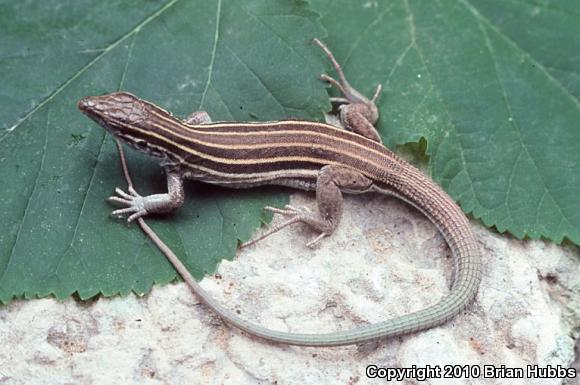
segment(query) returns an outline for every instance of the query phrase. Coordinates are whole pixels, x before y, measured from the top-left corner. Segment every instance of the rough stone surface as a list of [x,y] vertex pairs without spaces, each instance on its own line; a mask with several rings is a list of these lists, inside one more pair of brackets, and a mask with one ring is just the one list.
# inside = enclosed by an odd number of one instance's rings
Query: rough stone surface
[[[249,337],[224,325],[193,296],[182,282],[156,288],[146,297],[104,298],[83,303],[71,299],[63,302],[47,299],[14,302],[0,309],[0,384],[279,384],[369,384],[388,383],[383,379],[368,379],[365,374],[365,367],[371,364],[387,368],[419,366],[478,365],[482,370],[478,378],[405,380],[405,384],[562,384],[564,379],[484,379],[482,364],[522,368],[530,365],[570,368],[574,360],[574,347],[580,325],[580,250],[573,245],[558,246],[542,241],[521,241],[489,231],[472,221],[483,251],[484,271],[481,289],[475,302],[451,322],[425,332],[384,341],[377,347],[303,348],[269,344]],[[216,297],[246,318],[275,329],[298,332],[323,332],[376,322],[432,304],[448,291],[451,280],[451,263],[448,249],[433,225],[413,209],[390,197],[347,197],[342,223],[336,233],[312,251],[304,243],[316,235],[303,226],[291,227],[240,253],[234,262],[222,262],[217,275],[203,279],[202,285]],[[293,196],[293,205],[316,206],[312,195],[298,193]],[[566,384],[578,384],[577,380],[567,380]]]

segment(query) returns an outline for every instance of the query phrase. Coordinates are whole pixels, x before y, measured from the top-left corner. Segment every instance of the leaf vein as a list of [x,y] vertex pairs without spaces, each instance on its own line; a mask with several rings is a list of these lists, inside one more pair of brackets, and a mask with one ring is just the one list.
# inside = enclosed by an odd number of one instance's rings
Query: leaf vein
[[219,99],[220,103],[225,107],[228,112],[229,116],[230,114],[230,119],[234,120],[234,116],[230,108],[223,98],[220,92],[212,85],[211,87],[216,91],[216,94]]
[[576,99],[566,87],[549,72],[543,64],[533,58],[530,53],[524,50],[513,40],[508,36],[488,19],[483,16],[468,0],[459,0],[478,20],[482,22],[492,30],[508,44],[518,51],[522,56],[526,58],[545,75],[547,79],[562,91],[572,102],[579,111],[580,109],[580,100]]
[[443,99],[432,80],[433,77],[428,67],[423,54],[417,42],[416,35],[416,28],[414,20],[414,16],[410,7],[409,0],[403,0],[408,16],[407,20],[409,24],[413,46],[416,48],[419,57],[425,69],[429,76],[429,83],[431,84],[434,94],[441,104],[444,110],[451,127],[456,134],[455,137],[457,138],[461,163],[462,163],[463,171],[469,181],[468,185],[470,190],[473,195],[474,199],[477,199],[473,184],[473,180],[468,170],[464,152],[464,147],[461,141],[461,137],[457,131],[457,129],[451,118],[451,115]]
[[[52,274],[58,278],[58,271],[67,255],[69,250],[71,249],[75,250],[73,244],[76,238],[79,226],[79,223],[83,215],[88,196],[94,181],[97,168],[102,151],[107,135],[107,134],[104,130],[98,153],[95,159],[94,165],[91,168],[91,174],[88,185],[84,192],[81,205],[75,220],[73,233],[64,252],[62,253],[58,263],[53,270]],[[86,272],[89,272],[90,270],[88,266],[79,253],[79,259],[81,263],[84,267]]]
[[128,71],[129,63],[131,59],[134,48],[136,37],[138,33],[138,31],[133,34],[133,38],[130,44],[129,49],[127,56],[127,57],[123,71],[121,78],[120,83],[118,90],[122,90],[125,81],[126,75]]
[[360,43],[363,39],[375,25],[382,21],[385,16],[393,9],[394,3],[390,6],[385,8],[381,13],[377,14],[376,18],[365,27],[364,30],[359,33],[354,43],[350,46],[349,50],[345,56],[343,64],[346,64],[349,60],[354,50],[358,47]]
[[198,110],[202,110],[209,87],[212,80],[214,64],[215,64],[215,58],[219,39],[219,35],[221,16],[221,7],[222,1],[218,0],[216,12],[216,25],[214,34],[214,38],[212,52],[210,57],[210,61],[208,69],[208,75],[206,83],[203,91]]
[[273,99],[284,112],[286,112],[285,108],[274,94],[268,87],[264,82],[253,69],[238,56],[228,45],[224,44],[225,48],[233,55],[235,59],[247,69],[253,76],[263,87],[271,95]]
[[[476,17],[478,20],[478,24],[486,45],[488,51],[494,65],[494,71],[498,85],[501,91],[503,102],[511,118],[511,124],[518,137],[521,148],[528,156],[542,182],[543,189],[553,198],[550,190],[543,174],[540,170],[540,168],[525,143],[521,128],[517,123],[505,88],[499,74],[500,72],[496,58],[496,54],[488,35],[483,26],[480,19]],[[565,218],[569,225],[571,223],[565,212],[559,205],[557,200],[553,200],[562,218]],[[507,205],[507,200],[509,200],[509,189],[506,196],[506,207],[508,207],[508,214],[512,220],[512,224],[516,222],[511,217],[509,205]],[[514,169],[516,165],[514,162]]]
[[37,111],[52,100],[70,84],[89,69],[109,52],[134,33],[138,31],[143,27],[156,18],[173,5],[180,0],[171,0],[159,9],[109,45],[99,54],[82,67],[74,74],[70,78],[65,81],[38,104],[27,112],[20,118],[16,122],[14,125],[6,129],[4,134],[0,138],[0,143],[12,132]]
[[13,260],[14,251],[18,242],[19,241],[23,226],[23,224],[29,212],[31,202],[33,197],[38,189],[40,177],[44,167],[48,145],[48,132],[50,117],[50,104],[47,108],[47,114],[45,126],[45,137],[43,146],[42,151],[42,156],[41,161],[34,180],[34,185],[32,189],[30,194],[27,199],[26,205],[20,220],[14,241],[10,249],[6,266],[4,270],[0,276],[0,282],[2,281],[10,266]]

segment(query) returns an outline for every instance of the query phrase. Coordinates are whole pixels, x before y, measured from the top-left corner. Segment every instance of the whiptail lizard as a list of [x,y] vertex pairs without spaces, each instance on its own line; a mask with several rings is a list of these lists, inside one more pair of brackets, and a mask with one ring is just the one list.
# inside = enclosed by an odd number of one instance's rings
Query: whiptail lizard
[[340,66],[326,46],[315,38],[314,42],[326,53],[338,75],[338,80],[322,74],[322,79],[337,87],[344,97],[330,99],[341,104],[339,108],[340,121],[347,130],[319,122],[292,120],[256,123],[238,122],[212,122],[206,112],[195,112],[183,122],[155,105],[123,92],[82,98],[78,104],[79,109],[119,139],[136,150],[158,158],[167,175],[168,193],[142,197],[131,186],[128,193],[116,188],[117,195],[108,200],[127,207],[113,211],[113,215],[128,215],[128,221],[153,213],[169,212],[181,206],[184,200],[183,179],[188,178],[208,183],[235,188],[245,188],[263,185],[282,185],[305,190],[315,190],[318,207],[317,214],[290,206],[280,209],[266,207],[270,211],[289,217],[287,221],[267,232],[252,243],[290,224],[300,222],[307,224],[320,233],[309,245],[332,233],[339,223],[342,212],[342,193],[356,194],[376,192],[394,196],[414,206],[430,219],[444,236],[454,256],[455,276],[450,293],[436,304],[419,311],[379,323],[344,331],[322,334],[297,334],[270,330],[240,318],[216,302],[197,285],[198,296],[228,322],[251,334],[272,341],[305,346],[333,346],[362,343],[422,330],[441,324],[458,314],[475,297],[481,278],[480,251],[467,219],[461,210],[443,190],[418,170],[383,146],[373,125],[379,117],[375,102],[380,92],[380,85],[370,100],[349,85]]

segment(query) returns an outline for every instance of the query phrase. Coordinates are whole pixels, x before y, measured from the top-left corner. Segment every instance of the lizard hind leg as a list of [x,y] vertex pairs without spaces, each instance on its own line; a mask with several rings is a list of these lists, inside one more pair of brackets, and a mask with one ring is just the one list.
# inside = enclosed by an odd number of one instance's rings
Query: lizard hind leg
[[[378,110],[376,103],[382,89],[380,83],[376,88],[374,93],[371,99],[369,99],[349,84],[340,65],[326,45],[317,39],[313,39],[313,43],[322,49],[332,64],[338,76],[337,80],[325,74],[320,75],[320,79],[329,83],[337,88],[344,97],[331,97],[330,101],[343,104],[339,107],[340,115],[340,122],[343,127],[374,141],[381,142],[380,136],[374,126],[379,116]],[[327,123],[335,125],[332,120]]]
[[266,207],[265,210],[282,215],[288,218],[287,220],[278,225],[273,227],[257,238],[241,245],[242,248],[252,245],[262,240],[286,227],[295,223],[305,223],[320,234],[306,244],[309,248],[315,246],[320,240],[333,233],[340,221],[342,214],[342,207],[343,199],[341,190],[345,190],[352,193],[362,193],[368,191],[372,188],[372,181],[361,173],[346,167],[329,165],[322,168],[318,174],[316,192],[318,211],[314,213],[307,209],[303,208],[299,208],[289,205],[282,209],[270,207]]

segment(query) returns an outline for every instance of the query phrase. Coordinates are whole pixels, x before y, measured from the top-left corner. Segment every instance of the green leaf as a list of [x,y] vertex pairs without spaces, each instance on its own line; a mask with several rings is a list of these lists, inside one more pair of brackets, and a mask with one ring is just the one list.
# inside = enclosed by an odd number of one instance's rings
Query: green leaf
[[[379,126],[386,144],[392,148],[404,143],[425,143],[432,175],[469,212],[486,224],[521,237],[544,237],[560,242],[565,236],[580,245],[580,62],[575,52],[580,44],[580,27],[576,5],[567,1],[443,0],[436,2],[412,0],[382,1],[312,0],[309,6],[301,1],[234,1],[136,0],[126,1],[54,0],[30,3],[10,2],[0,3],[0,172],[3,184],[0,194],[0,302],[16,296],[41,296],[55,293],[60,299],[78,290],[82,299],[96,294],[145,293],[153,283],[174,280],[174,271],[137,229],[107,217],[112,208],[103,201],[116,186],[125,186],[111,138],[77,111],[74,104],[82,96],[122,90],[133,92],[183,117],[196,109],[206,109],[215,120],[268,120],[291,116],[318,119],[328,106],[323,86],[316,78],[324,59],[317,49],[306,44],[309,39],[326,35],[312,9],[323,15],[321,22],[329,32],[328,42],[354,86],[369,96],[377,83],[383,84]],[[169,217],[151,218],[155,228],[197,277],[214,270],[217,261],[234,256],[237,239],[246,240],[263,219],[261,206],[282,204],[284,198],[275,190],[229,192],[190,182],[186,206]],[[141,193],[161,192],[165,187],[161,170],[151,159],[129,152],[130,167]]]
[[465,211],[502,232],[507,230],[517,237],[546,238],[559,242],[565,237],[580,245],[580,58],[575,53],[580,45],[580,26],[577,3],[565,1],[445,0],[436,2],[413,0],[353,2],[349,1],[312,0],[312,5],[322,14],[322,21],[329,33],[327,41],[353,84],[369,95],[377,82],[385,86],[380,101],[380,129],[387,147],[427,139],[432,175],[462,206]]
[[[317,49],[307,43],[312,37],[325,35],[314,13],[302,2],[278,0],[168,1],[135,0],[129,1],[54,0],[33,2],[4,2],[0,4],[0,85],[0,172],[2,179],[0,198],[0,301],[7,302],[15,296],[35,297],[53,293],[61,299],[76,291],[83,299],[101,292],[106,295],[132,292],[145,293],[154,282],[168,282],[176,277],[172,268],[136,227],[108,217],[112,207],[104,202],[116,186],[125,187],[112,138],[78,111],[75,103],[83,96],[123,90],[132,92],[182,116],[199,109],[207,110],[214,120],[269,120],[287,117],[319,118],[328,105],[326,91],[316,75],[323,71]],[[155,229],[183,260],[197,277],[214,270],[221,258],[233,258],[238,240],[247,240],[264,219],[261,207],[281,204],[287,199],[278,190],[228,191],[191,183],[186,186],[187,204],[173,215],[151,219]],[[152,159],[129,152],[129,165],[141,193],[161,192],[166,188],[160,167]]]

